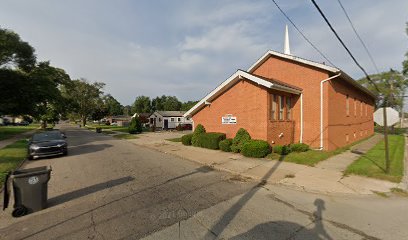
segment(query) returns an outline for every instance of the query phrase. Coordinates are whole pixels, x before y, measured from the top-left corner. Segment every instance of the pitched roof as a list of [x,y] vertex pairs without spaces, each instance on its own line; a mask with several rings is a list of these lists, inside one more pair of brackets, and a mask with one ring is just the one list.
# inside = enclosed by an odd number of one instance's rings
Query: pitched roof
[[320,63],[309,60],[295,56],[282,53],[270,50],[269,51],[265,53],[262,57],[258,59],[258,61],[253,64],[248,70],[249,73],[251,73],[266,61],[270,56],[274,56],[282,58],[307,65],[327,71],[335,74],[342,73],[339,77],[370,96],[375,99],[376,97],[373,93],[366,88],[360,84],[347,74],[341,70],[335,67],[330,66]]
[[159,114],[164,117],[182,117],[184,115],[185,111],[155,111],[155,113],[157,112]]
[[193,114],[199,110],[206,105],[210,104],[210,100],[211,101],[216,98],[240,80],[244,78],[250,81],[267,88],[291,93],[296,94],[300,94],[302,91],[302,89],[273,79],[262,78],[258,76],[249,73],[242,70],[237,70],[236,72],[212,91],[189,110],[183,116],[188,116]]

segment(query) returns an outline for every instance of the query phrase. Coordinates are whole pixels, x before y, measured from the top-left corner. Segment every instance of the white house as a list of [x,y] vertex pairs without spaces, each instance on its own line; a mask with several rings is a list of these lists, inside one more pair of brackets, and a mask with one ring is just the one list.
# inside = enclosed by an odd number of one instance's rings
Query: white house
[[185,112],[183,111],[155,111],[154,113],[150,115],[149,120],[151,126],[155,125],[157,129],[158,128],[167,129],[172,129],[176,128],[179,124],[192,124],[192,122],[190,118],[189,117],[185,117],[183,116]]

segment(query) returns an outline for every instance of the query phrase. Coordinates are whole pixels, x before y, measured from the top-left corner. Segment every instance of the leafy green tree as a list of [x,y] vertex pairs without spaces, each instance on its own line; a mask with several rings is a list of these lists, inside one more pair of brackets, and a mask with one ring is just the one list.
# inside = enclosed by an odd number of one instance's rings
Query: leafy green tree
[[27,43],[21,40],[18,34],[10,30],[0,28],[0,68],[7,68],[13,66],[28,72],[34,68],[36,61],[36,57],[34,53],[35,52],[34,48]]
[[124,106],[122,106],[122,110],[124,115],[129,116],[131,115],[131,111],[132,107],[128,105]]
[[152,100],[152,111],[160,111],[164,110],[163,103],[163,99],[167,98],[166,97],[164,94],[162,97],[157,97]]
[[73,112],[79,115],[84,126],[86,125],[87,118],[91,117],[92,113],[94,112],[97,107],[98,102],[101,97],[103,88],[105,84],[100,82],[89,83],[86,79],[81,79],[79,80],[73,80],[70,84],[66,85],[64,91],[64,95],[70,102],[70,106]]
[[141,133],[142,131],[142,123],[139,117],[135,117],[133,118],[132,118],[131,122],[130,122],[128,130],[130,134],[132,134]]
[[167,96],[163,102],[163,110],[166,111],[180,111],[182,103],[176,98],[178,97],[172,96]]
[[370,84],[366,78],[359,80],[360,83],[374,93],[377,97],[376,103],[377,107],[382,107],[385,105],[396,108],[397,109],[401,109],[403,104],[403,96],[408,85],[408,81],[406,77],[405,79],[402,74],[396,70],[390,69],[390,71],[384,72],[377,74],[370,75],[370,77],[377,86],[379,90],[378,92],[375,87],[371,84]]
[[[402,72],[405,78],[408,78],[408,52],[406,52],[405,57],[406,59],[403,61],[402,66],[403,64],[403,68]],[[408,36],[408,23],[406,23],[406,33]]]
[[109,94],[108,94],[104,96],[103,99],[104,104],[107,111],[107,115],[113,116],[118,115],[122,115],[123,113],[123,107],[114,97]]
[[132,113],[150,113],[151,111],[151,101],[149,97],[145,96],[138,96],[135,100],[132,106]]
[[182,103],[181,107],[181,111],[188,111],[190,109],[200,101],[188,101],[183,103]]

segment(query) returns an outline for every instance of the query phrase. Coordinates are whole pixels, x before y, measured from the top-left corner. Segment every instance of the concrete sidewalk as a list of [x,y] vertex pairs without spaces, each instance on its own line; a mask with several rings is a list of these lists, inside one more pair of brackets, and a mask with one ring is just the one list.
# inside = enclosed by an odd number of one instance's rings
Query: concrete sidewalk
[[[144,146],[162,152],[210,166],[218,170],[224,171],[258,180],[264,180],[269,183],[276,184],[280,184],[309,192],[337,194],[371,194],[375,191],[380,192],[389,192],[390,188],[397,187],[398,184],[385,181],[356,176],[343,176],[342,171],[335,167],[332,168],[312,167],[287,162],[263,159],[257,159],[244,157],[240,154],[231,153],[190,146],[185,146],[180,143],[167,141],[158,134],[149,133],[139,135],[139,139],[130,139],[129,141],[135,144]],[[346,157],[348,152],[342,156]],[[169,138],[168,133],[165,137]],[[335,157],[343,155],[341,154]]]
[[355,145],[351,147],[351,150],[348,150],[342,153],[329,158],[329,159],[319,162],[315,167],[323,169],[333,170],[335,171],[344,172],[348,166],[356,160],[363,154],[372,148],[379,142],[384,138],[381,134],[375,134],[375,135],[366,140]]

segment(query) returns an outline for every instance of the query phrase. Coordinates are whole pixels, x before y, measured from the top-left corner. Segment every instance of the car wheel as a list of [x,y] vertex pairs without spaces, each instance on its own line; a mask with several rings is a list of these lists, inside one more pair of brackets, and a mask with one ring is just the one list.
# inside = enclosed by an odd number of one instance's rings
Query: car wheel
[[64,156],[68,155],[68,150],[65,150],[63,153]]
[[28,158],[29,160],[33,160],[35,158],[33,156],[29,155]]

